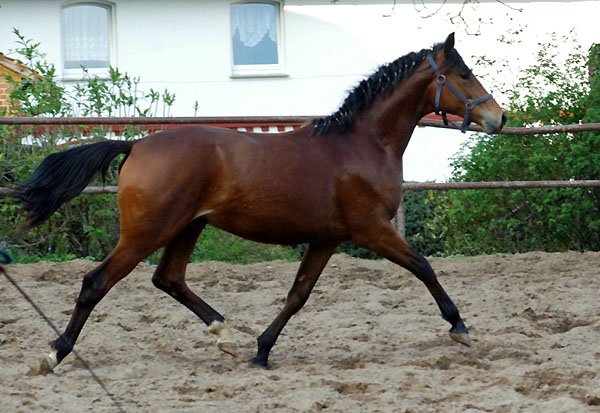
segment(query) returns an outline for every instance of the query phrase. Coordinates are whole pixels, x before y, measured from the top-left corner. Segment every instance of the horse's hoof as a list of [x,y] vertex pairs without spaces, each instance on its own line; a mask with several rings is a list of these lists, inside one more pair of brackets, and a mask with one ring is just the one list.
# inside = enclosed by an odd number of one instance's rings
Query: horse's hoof
[[464,345],[471,347],[472,343],[470,337],[468,333],[465,328],[465,331],[450,331],[449,336],[455,341]]
[[217,343],[218,348],[225,353],[229,354],[235,358],[237,358],[239,354],[238,351],[238,347],[236,343],[232,342],[223,341]]
[[32,368],[29,373],[31,375],[45,375],[49,373],[53,372],[54,368],[58,365],[57,356],[56,352],[54,350],[52,353],[43,355],[38,364],[37,368]]
[[218,337],[217,344],[218,348],[222,351],[233,356],[234,357],[238,357],[237,345],[233,337],[233,335],[230,329],[225,322],[215,321],[209,326],[208,331]]
[[266,360],[259,359],[258,357],[254,357],[248,361],[252,367],[259,367],[264,369],[266,370],[268,369],[267,362]]

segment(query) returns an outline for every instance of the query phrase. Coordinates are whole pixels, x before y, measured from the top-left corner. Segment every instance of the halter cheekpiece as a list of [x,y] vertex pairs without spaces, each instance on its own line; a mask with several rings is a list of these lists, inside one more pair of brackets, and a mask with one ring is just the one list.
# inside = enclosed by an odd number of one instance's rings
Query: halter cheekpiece
[[453,92],[465,105],[466,110],[460,130],[465,133],[470,124],[470,115],[474,107],[492,98],[491,93],[475,100],[468,99],[447,80],[446,76],[441,73],[432,55],[430,53],[427,58],[437,77],[437,88],[435,98],[435,114],[440,116],[440,112],[445,125],[448,126],[451,122],[447,119],[446,112],[440,110],[439,106],[443,87],[445,86]]

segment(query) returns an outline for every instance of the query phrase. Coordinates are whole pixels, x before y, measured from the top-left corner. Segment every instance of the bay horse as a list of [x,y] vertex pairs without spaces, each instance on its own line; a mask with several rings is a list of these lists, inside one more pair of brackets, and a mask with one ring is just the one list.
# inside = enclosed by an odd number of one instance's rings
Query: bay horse
[[324,267],[341,242],[349,240],[411,271],[429,290],[445,319],[451,324],[450,337],[458,342],[470,346],[469,334],[457,308],[439,283],[428,261],[408,245],[390,223],[400,204],[402,156],[417,122],[432,111],[464,116],[463,131],[472,119],[488,133],[497,133],[504,125],[506,115],[476,79],[454,47],[454,33],[442,43],[401,57],[381,67],[352,90],[337,111],[329,116],[317,119],[294,131],[280,134],[259,134],[209,127],[183,127],[156,133],[135,141],[108,140],[84,145],[49,155],[34,172],[29,180],[17,188],[16,195],[27,214],[26,227],[40,225],[62,204],[80,193],[97,173],[104,173],[113,158],[125,153],[120,169],[118,199],[121,216],[120,238],[115,248],[99,265],[84,276],[74,310],[64,333],[51,344],[51,352],[42,358],[40,373],[52,371],[71,351],[91,311],[115,284],[130,273],[139,262],[159,248],[164,247],[163,255],[152,277],[153,284],[196,314],[217,337],[218,349],[237,356],[237,346],[224,317],[189,289],[185,281],[186,266],[200,234],[207,224],[253,241],[282,244],[308,244],[283,309],[257,339],[258,350],[251,362],[266,368],[270,352],[286,323],[303,307]]

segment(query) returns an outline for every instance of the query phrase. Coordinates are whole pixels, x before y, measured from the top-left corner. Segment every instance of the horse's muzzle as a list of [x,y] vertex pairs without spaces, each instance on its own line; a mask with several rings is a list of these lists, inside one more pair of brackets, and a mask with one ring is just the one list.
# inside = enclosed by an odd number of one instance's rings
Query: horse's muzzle
[[495,134],[500,132],[504,126],[506,122],[507,118],[505,113],[503,112],[500,118],[493,116],[487,116],[482,119],[481,125],[484,131],[489,134]]

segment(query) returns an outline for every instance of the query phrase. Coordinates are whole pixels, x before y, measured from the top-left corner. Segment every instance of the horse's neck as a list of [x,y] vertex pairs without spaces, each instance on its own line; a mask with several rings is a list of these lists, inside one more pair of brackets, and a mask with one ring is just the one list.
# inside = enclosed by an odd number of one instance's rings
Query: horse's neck
[[394,152],[400,160],[413,132],[419,120],[433,109],[425,101],[427,88],[430,82],[430,76],[423,73],[417,73],[397,84],[391,96],[385,96],[383,91],[382,95],[377,97],[378,101],[365,111],[361,117],[360,128],[380,145],[387,147]]

